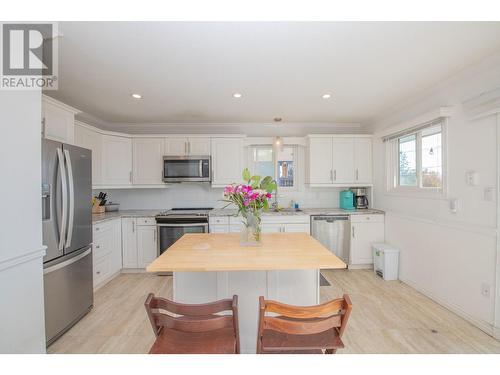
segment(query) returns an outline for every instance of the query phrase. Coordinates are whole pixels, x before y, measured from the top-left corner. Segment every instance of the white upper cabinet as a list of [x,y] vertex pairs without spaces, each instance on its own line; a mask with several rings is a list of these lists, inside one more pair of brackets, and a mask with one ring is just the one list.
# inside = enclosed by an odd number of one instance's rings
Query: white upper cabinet
[[372,140],[369,138],[354,138],[354,156],[355,178],[356,183],[365,183],[372,184]]
[[188,150],[190,155],[194,155],[201,156],[211,155],[211,143],[210,138],[206,137],[192,137],[188,138]]
[[165,140],[165,155],[174,156],[183,156],[192,155],[199,156],[210,155],[211,142],[209,137],[167,137]]
[[162,177],[162,168],[164,152],[164,138],[133,138],[133,184],[144,185],[159,184],[163,184]]
[[333,168],[332,163],[333,159],[332,146],[332,138],[328,137],[323,138],[309,138],[309,169],[308,173],[309,177],[309,182],[312,184],[333,184]]
[[243,138],[234,137],[230,138],[212,138],[211,142],[212,162],[212,186],[221,186],[233,183],[240,183],[242,179],[242,173],[244,162],[243,156],[244,152]]
[[74,115],[81,112],[73,108],[46,96],[42,96],[42,136],[47,139],[58,141],[71,144],[74,144]]
[[364,136],[309,136],[308,143],[308,170],[306,174],[308,183],[314,186],[351,186],[368,185],[372,184],[372,141],[370,137]]
[[81,147],[89,149],[92,151],[92,185],[97,186],[102,184],[102,167],[101,163],[102,159],[102,135],[96,131],[91,128],[87,127],[81,123],[75,121],[75,145]]
[[132,142],[130,138],[111,135],[102,135],[102,144],[103,148],[102,153],[102,179],[103,185],[130,185],[132,182]]
[[332,164],[333,174],[333,183],[338,184],[351,183],[355,181],[354,160],[354,140],[351,138],[332,138],[332,146],[333,160]]

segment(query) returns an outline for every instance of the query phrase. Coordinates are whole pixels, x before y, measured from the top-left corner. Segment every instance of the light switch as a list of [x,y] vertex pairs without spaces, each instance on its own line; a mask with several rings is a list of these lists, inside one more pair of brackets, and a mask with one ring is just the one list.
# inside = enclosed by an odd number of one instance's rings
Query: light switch
[[449,200],[449,208],[452,213],[457,213],[459,209],[459,200],[456,198],[454,198]]
[[479,185],[479,176],[477,172],[472,170],[468,170],[470,171],[466,171],[466,184],[470,186],[475,186]]

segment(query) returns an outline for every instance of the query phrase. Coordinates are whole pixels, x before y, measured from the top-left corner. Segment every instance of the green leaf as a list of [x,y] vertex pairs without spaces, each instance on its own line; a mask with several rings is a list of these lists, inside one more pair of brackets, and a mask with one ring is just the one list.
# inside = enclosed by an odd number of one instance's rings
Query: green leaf
[[261,178],[261,176],[256,175],[251,177],[251,181],[252,181],[257,184],[258,184]]
[[250,172],[247,167],[243,170],[242,177],[244,181],[250,181],[251,177]]

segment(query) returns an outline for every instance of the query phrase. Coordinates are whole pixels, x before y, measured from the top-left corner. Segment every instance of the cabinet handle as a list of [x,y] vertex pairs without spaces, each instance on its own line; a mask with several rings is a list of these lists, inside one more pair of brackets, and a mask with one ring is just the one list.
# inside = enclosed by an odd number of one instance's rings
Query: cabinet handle
[[357,170],[356,168],[356,180],[360,179],[359,178],[358,168]]
[[330,170],[330,180],[333,181],[333,172],[334,171]]
[[191,148],[190,141],[188,141],[188,154],[191,154]]
[[100,247],[100,245],[96,245],[96,249],[99,249]]
[[130,183],[132,183],[133,177],[133,173],[131,170],[129,173],[129,177]]
[[185,142],[185,154],[188,154],[187,147],[187,142]]
[[101,229],[98,227],[96,227],[95,230],[98,231]]
[[334,181],[336,181],[336,176],[337,176],[336,172],[336,168],[334,171]]
[[155,227],[154,234],[154,241],[156,244],[157,240],[157,231]]
[[98,276],[101,272],[102,271],[97,271],[96,273]]
[[132,231],[134,234],[135,230],[135,221],[132,221]]
[[353,225],[352,230],[352,238],[355,238],[355,228]]

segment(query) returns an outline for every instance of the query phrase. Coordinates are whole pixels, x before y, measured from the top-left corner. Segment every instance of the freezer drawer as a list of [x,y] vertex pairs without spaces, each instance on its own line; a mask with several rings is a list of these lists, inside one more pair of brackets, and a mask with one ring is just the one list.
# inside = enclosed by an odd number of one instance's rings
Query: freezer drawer
[[70,257],[61,258],[62,261],[54,265],[50,265],[44,269],[45,324],[47,345],[49,345],[65,332],[90,310],[93,304],[93,284],[92,251],[91,246],[72,253]]

